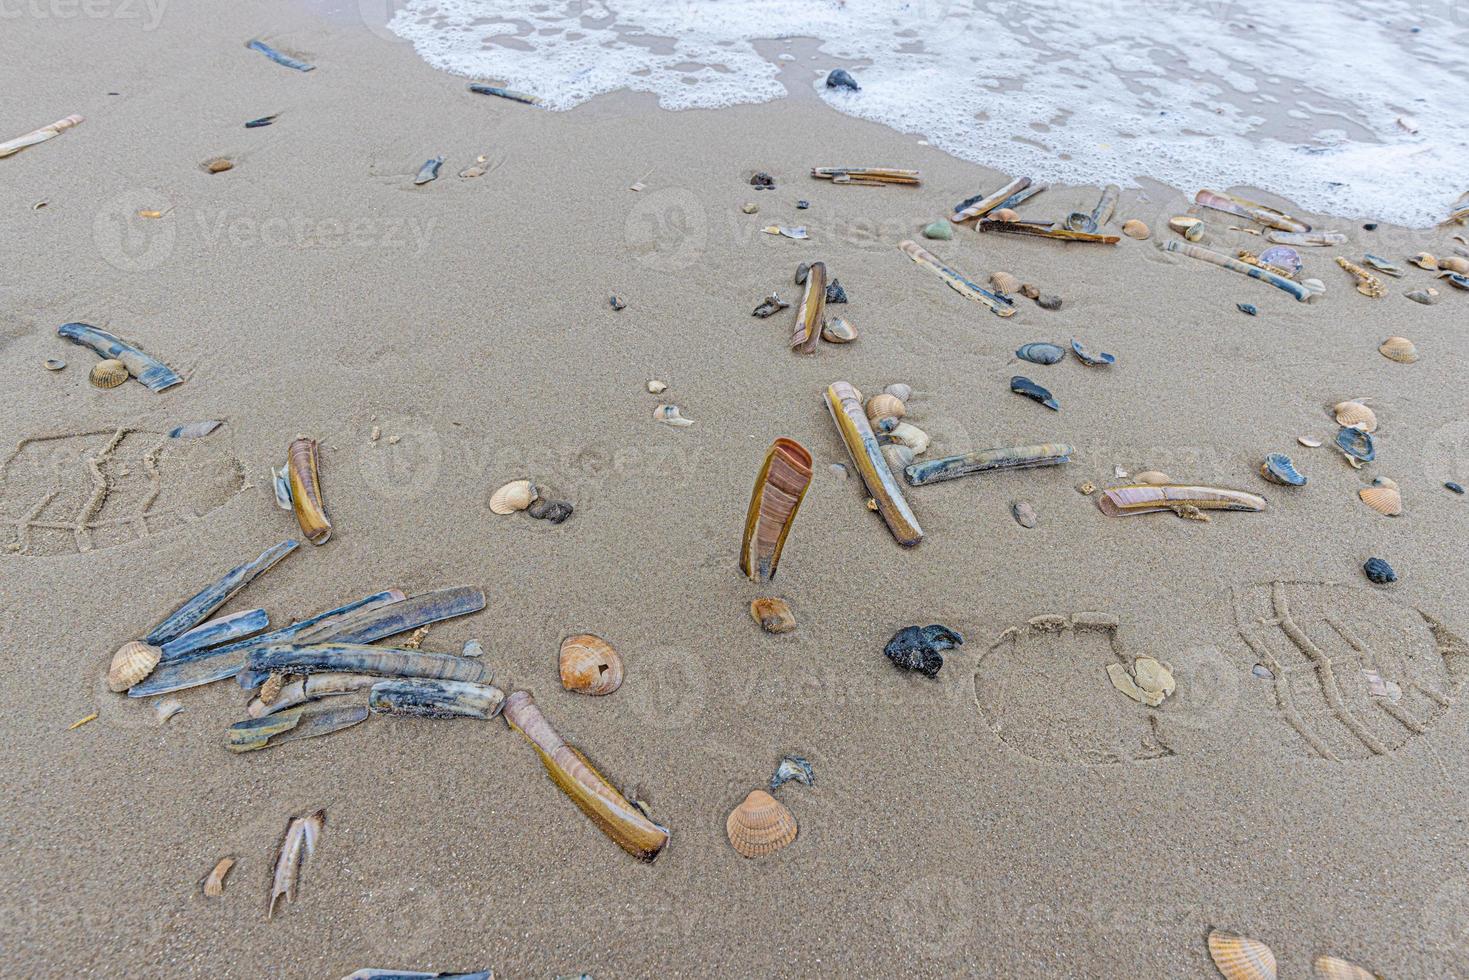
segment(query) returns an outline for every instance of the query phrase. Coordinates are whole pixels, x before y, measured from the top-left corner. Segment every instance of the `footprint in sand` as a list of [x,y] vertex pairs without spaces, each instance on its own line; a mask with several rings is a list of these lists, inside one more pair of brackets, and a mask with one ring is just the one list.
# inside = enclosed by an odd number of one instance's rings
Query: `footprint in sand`
[[0,555],[47,556],[90,552],[142,539],[202,517],[245,489],[245,467],[228,449],[228,441],[218,433],[200,438],[170,438],[165,434],[125,428],[24,438],[0,466]]
[[1335,761],[1389,754],[1426,732],[1451,705],[1469,660],[1469,645],[1428,615],[1375,592],[1330,583],[1280,581],[1235,587],[1234,610],[1241,636],[1258,665],[1257,680],[1274,704],[1284,725],[1281,738],[1299,741],[1313,757]]
[[978,711],[1003,744],[1037,761],[1074,763],[1097,766],[1157,760],[1174,754],[1158,732],[1156,712],[1121,696],[1108,679],[1107,668],[1110,664],[1130,665],[1134,657],[1125,651],[1118,639],[1119,623],[1114,615],[1082,613],[1033,617],[1027,624],[1006,630],[981,658],[974,672],[975,698]]

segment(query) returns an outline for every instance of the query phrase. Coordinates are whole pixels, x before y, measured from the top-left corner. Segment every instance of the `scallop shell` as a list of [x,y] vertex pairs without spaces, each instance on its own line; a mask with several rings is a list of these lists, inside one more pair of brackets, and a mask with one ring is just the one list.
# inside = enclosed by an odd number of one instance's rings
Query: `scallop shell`
[[728,837],[735,850],[748,859],[777,852],[793,841],[799,832],[795,817],[786,807],[763,790],[756,789],[750,792],[743,802],[730,813],[726,825]]
[[874,396],[866,404],[866,413],[869,420],[875,423],[885,418],[903,418],[906,414],[906,407],[903,402],[895,396],[885,392]]
[[493,513],[500,515],[507,515],[525,509],[539,497],[534,485],[528,480],[520,479],[506,484],[494,491],[490,499],[489,506]]
[[913,390],[910,386],[904,383],[896,383],[888,385],[884,389],[884,393],[889,394],[899,399],[905,403],[911,398]]
[[89,374],[89,380],[93,386],[104,389],[110,389],[120,386],[129,379],[129,373],[125,365],[120,360],[106,359],[96,363],[92,368]]
[[1432,254],[1425,252],[1420,252],[1409,259],[1410,262],[1419,267],[1427,270],[1434,271],[1438,270],[1438,261]]
[[1132,478],[1137,483],[1153,485],[1166,485],[1173,482],[1169,475],[1160,471],[1147,470],[1137,474]]
[[1461,274],[1469,274],[1469,259],[1456,256],[1437,260],[1439,269],[1452,271]]
[[611,645],[599,637],[589,634],[570,636],[561,643],[559,658],[559,669],[562,685],[567,690],[592,696],[603,696],[616,692],[623,680],[623,664],[620,656]]
[[1335,956],[1321,955],[1314,960],[1314,976],[1320,980],[1379,980],[1378,976],[1355,964]]
[[1377,420],[1374,412],[1365,404],[1355,401],[1346,401],[1336,404],[1333,408],[1335,419],[1340,426],[1355,428],[1368,433],[1376,432],[1377,426]]
[[1215,929],[1208,935],[1208,945],[1211,957],[1221,974],[1228,980],[1276,980],[1277,973],[1275,956],[1268,946],[1256,940]]
[[1386,357],[1396,362],[1408,364],[1416,362],[1418,355],[1415,345],[1408,339],[1401,337],[1388,337],[1379,347],[1379,351]]
[[161,658],[161,649],[141,641],[131,641],[122,645],[113,656],[108,672],[108,686],[112,692],[122,692],[145,679],[153,670]]
[[1151,232],[1147,224],[1138,219],[1132,219],[1125,222],[1122,226],[1122,232],[1129,237],[1138,240],[1144,240],[1150,237]]
[[1386,516],[1399,516],[1402,512],[1402,500],[1400,491],[1392,481],[1379,480],[1372,486],[1359,490],[1359,498],[1375,511]]
[[1014,294],[1020,291],[1021,287],[1020,281],[1010,273],[1002,271],[997,271],[992,273],[990,280],[992,286],[999,292],[1007,294]]
[[218,862],[207,877],[203,885],[203,891],[206,897],[218,897],[223,894],[225,878],[236,862],[233,857],[224,857]]

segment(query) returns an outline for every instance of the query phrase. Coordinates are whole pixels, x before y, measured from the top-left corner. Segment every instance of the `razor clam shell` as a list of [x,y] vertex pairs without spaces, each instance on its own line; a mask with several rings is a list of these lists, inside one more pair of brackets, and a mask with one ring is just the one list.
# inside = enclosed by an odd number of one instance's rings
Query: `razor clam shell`
[[1047,188],[1047,184],[1032,184],[1017,191],[999,203],[994,209],[996,211],[1008,209],[1012,210],[1017,206]]
[[1337,246],[1345,243],[1347,239],[1345,235],[1337,232],[1321,232],[1295,233],[1273,230],[1266,233],[1265,238],[1275,244],[1299,247],[1322,247]]
[[950,220],[957,223],[984,216],[997,209],[1001,204],[1017,193],[1025,190],[1031,186],[1031,177],[1020,177],[1013,180],[998,190],[986,196],[981,195],[967,199],[956,205]]
[[889,529],[899,544],[905,547],[915,546],[922,540],[923,532],[882,455],[875,436],[865,415],[857,390],[847,382],[839,381],[829,386],[824,395],[827,407],[857,471]]
[[812,167],[811,174],[812,178],[827,179],[842,183],[871,184],[887,184],[918,185],[920,181],[920,171],[914,170],[891,168],[854,168],[832,167]]
[[527,738],[537,750],[549,776],[604,833],[626,851],[641,860],[653,861],[669,840],[668,829],[651,821],[642,810],[629,802],[602,777],[580,752],[565,743],[545,719],[528,692],[518,690],[505,700],[503,714],[508,724]]
[[207,420],[182,424],[171,429],[167,434],[170,439],[189,438],[199,438],[208,435],[225,423],[219,420]]
[[505,694],[493,685],[426,679],[380,681],[371,687],[368,704],[373,713],[430,718],[472,718],[488,721],[500,712]]
[[794,440],[779,438],[769,447],[752,491],[742,541],[740,560],[741,571],[752,581],[767,582],[773,579],[788,533],[812,479],[812,457],[806,449]]
[[481,83],[471,83],[467,86],[469,91],[478,94],[493,96],[529,105],[540,105],[542,100],[538,97],[514,91],[500,87]]
[[207,621],[161,646],[161,661],[166,662],[203,648],[214,646],[259,632],[269,627],[269,617],[263,608],[242,611]]
[[292,506],[303,534],[314,546],[323,544],[331,538],[332,526],[322,501],[319,477],[319,453],[317,440],[308,438],[298,438],[289,445],[287,459],[287,468]]
[[84,116],[73,114],[48,125],[0,144],[0,158],[8,157],[26,148],[49,140],[84,121]]
[[1266,226],[1286,232],[1306,232],[1310,230],[1310,226],[1273,208],[1245,199],[1202,189],[1195,195],[1195,202],[1199,205],[1250,219]]
[[1203,510],[1234,510],[1260,512],[1266,508],[1266,501],[1257,495],[1225,488],[1170,484],[1166,485],[1137,485],[1104,489],[1098,499],[1099,509],[1108,516],[1126,516],[1170,510],[1183,506],[1191,506]]
[[339,672],[326,672],[313,674],[284,685],[273,701],[266,703],[258,696],[250,701],[247,707],[247,714],[252,718],[261,718],[318,699],[346,694],[369,688],[381,681],[380,676]]
[[270,644],[247,653],[246,668],[254,672],[304,674],[339,672],[401,677],[419,677],[476,682],[486,677],[486,668],[480,661],[455,655],[372,646],[367,644],[337,641],[304,644],[290,643]]
[[910,485],[919,486],[950,480],[976,473],[1057,465],[1068,462],[1075,449],[1068,444],[1039,444],[1026,446],[986,449],[913,464],[904,470],[906,480]]
[[278,901],[283,896],[289,904],[294,901],[299,874],[303,859],[314,854],[317,842],[326,821],[326,809],[319,809],[311,814],[294,817],[289,821],[280,848],[274,871],[271,895],[267,919],[273,917]]
[[407,970],[368,968],[361,968],[342,978],[342,980],[494,980],[494,971],[490,970],[468,973],[430,972]]
[[911,240],[905,240],[898,246],[912,261],[935,274],[956,292],[987,307],[998,316],[1005,317],[1013,315],[1015,307],[1008,297],[989,291],[967,279],[961,274],[945,265],[935,256]]
[[814,351],[819,339],[824,317],[826,290],[826,268],[823,262],[810,263],[790,345],[791,349],[799,353],[808,354]]
[[1120,236],[1076,231],[1063,227],[1057,227],[1050,222],[1005,221],[985,218],[979,221],[976,226],[980,232],[996,232],[1025,235],[1069,242],[1082,242],[1115,245],[1120,241]]
[[57,335],[76,344],[90,347],[103,358],[118,359],[128,368],[129,374],[154,391],[159,392],[181,383],[183,379],[169,367],[128,342],[106,331],[84,323],[72,322],[58,328]]
[[1221,253],[1191,243],[1174,240],[1160,240],[1157,244],[1159,250],[1178,253],[1219,266],[1267,283],[1288,293],[1300,302],[1310,302],[1323,293],[1309,287]]
[[296,540],[287,540],[264,551],[255,560],[236,567],[186,601],[155,627],[143,638],[146,643],[160,647],[196,626],[238,592],[299,546]]
[[256,39],[247,43],[246,48],[260,52],[280,65],[303,72],[309,72],[314,70],[315,66],[291,57]]
[[318,624],[358,611],[401,601],[405,597],[397,590],[387,590],[325,612],[301,622],[261,636],[248,638],[225,646],[210,648],[184,655],[171,662],[160,663],[148,679],[129,689],[129,697],[143,697],[172,692],[205,684],[235,676],[241,671],[247,651],[258,646],[291,638]]
[[268,716],[248,719],[230,726],[227,735],[227,748],[234,753],[250,752],[289,742],[333,733],[359,724],[369,716],[369,709],[362,705],[311,707],[303,705]]

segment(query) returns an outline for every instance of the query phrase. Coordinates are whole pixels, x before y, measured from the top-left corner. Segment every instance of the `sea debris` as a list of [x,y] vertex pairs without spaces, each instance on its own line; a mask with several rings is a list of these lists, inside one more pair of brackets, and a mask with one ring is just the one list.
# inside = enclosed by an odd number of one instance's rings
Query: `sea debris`
[[95,720],[100,716],[100,712],[92,712],[92,713],[70,724],[67,728],[68,731],[73,731]]
[[1085,350],[1079,340],[1072,338],[1071,346],[1078,359],[1088,366],[1110,366],[1116,362],[1116,356],[1106,352],[1099,352],[1094,355]]
[[921,673],[930,678],[936,678],[944,663],[942,651],[963,645],[963,636],[939,623],[926,626],[909,626],[899,630],[889,641],[883,650],[886,657],[900,668]]
[[1004,295],[991,292],[970,281],[961,274],[943,264],[941,260],[911,240],[905,240],[898,245],[899,249],[918,265],[938,276],[954,291],[967,298],[980,303],[999,316],[1008,317],[1014,313],[1013,303]]
[[914,487],[950,480],[977,473],[1025,469],[1067,463],[1074,452],[1073,446],[1065,444],[1040,444],[1014,447],[985,449],[909,465],[904,472],[907,482]]
[[[307,702],[351,693],[372,687],[381,679],[375,675],[330,671],[308,675],[284,684],[285,673],[273,673],[261,687],[259,694],[247,704],[247,715],[251,718],[258,718],[277,713]],[[280,689],[270,698],[271,689],[278,685]]]
[[759,209],[758,204],[751,202],[747,202],[740,207],[743,214],[753,214],[758,213]]
[[1317,247],[1327,247],[1345,244],[1347,236],[1336,232],[1323,232],[1293,233],[1282,231],[1270,231],[1265,234],[1266,240],[1274,244],[1294,246]]
[[1376,584],[1390,584],[1397,581],[1397,574],[1390,564],[1384,559],[1377,557],[1370,557],[1364,564],[1363,569],[1366,576],[1370,581]]
[[828,304],[846,304],[848,301],[846,292],[838,279],[833,278],[826,286],[825,299]]
[[1065,357],[1065,350],[1057,345],[1045,342],[1031,342],[1023,345],[1016,350],[1016,356],[1030,362],[1040,364],[1056,364]]
[[1289,486],[1304,486],[1308,482],[1306,477],[1297,470],[1292,460],[1287,454],[1277,452],[1268,454],[1260,467],[1260,473],[1266,480],[1277,484]]
[[[322,497],[319,476],[319,449],[316,439],[300,437],[291,442],[288,448],[286,465],[276,472],[277,504],[294,511],[303,534],[314,546],[324,544],[331,537],[332,525],[327,515]],[[280,487],[284,484],[285,500],[281,499]]]
[[176,426],[167,433],[169,439],[184,439],[201,438],[210,434],[224,424],[222,420],[202,420],[196,422],[186,423]]
[[65,360],[58,358],[48,358],[42,363],[46,370],[54,372],[62,370],[67,366]]
[[802,226],[789,227],[776,225],[770,225],[765,227],[761,230],[766,234],[783,236],[795,240],[804,240],[810,238],[806,228]]
[[244,128],[250,129],[267,127],[271,125],[279,118],[279,114],[275,114],[249,120],[244,124]]
[[1383,356],[1398,363],[1409,364],[1416,362],[1419,357],[1416,347],[1412,342],[1406,338],[1394,336],[1384,340],[1378,349]]
[[770,781],[770,792],[774,793],[785,783],[793,781],[808,787],[814,786],[815,779],[813,767],[809,761],[802,756],[792,755],[787,755],[782,757]]
[[694,425],[694,420],[683,417],[678,406],[671,404],[659,404],[653,411],[653,419],[668,425],[676,427],[687,427]]
[[1053,311],[1060,309],[1063,304],[1062,298],[1053,294],[1040,294],[1035,299],[1036,304],[1044,309]]
[[668,384],[657,379],[650,379],[647,383],[646,388],[649,393],[660,394],[668,389]]
[[825,85],[829,88],[844,88],[854,91],[860,91],[860,86],[846,69],[837,68],[830,71],[826,78]]
[[564,742],[542,715],[529,691],[517,691],[506,698],[502,714],[512,729],[521,733],[535,748],[552,781],[612,840],[634,857],[648,861],[653,861],[668,842],[669,830],[653,822],[642,810],[623,797],[592,766],[585,756]]
[[828,179],[837,184],[863,184],[868,185],[895,184],[913,186],[920,184],[920,172],[915,170],[884,168],[815,167],[810,171],[813,178]]
[[283,53],[255,38],[246,44],[246,48],[259,52],[278,64],[302,72],[308,72],[315,69],[314,65],[298,60]]
[[466,718],[490,720],[500,713],[504,700],[504,693],[491,684],[421,678],[380,680],[371,686],[367,707],[372,713],[408,717],[443,719]]
[[833,316],[827,320],[821,331],[821,337],[829,343],[840,344],[850,343],[857,338],[857,332],[850,322],[839,316]]
[[369,709],[363,705],[351,705],[343,707],[302,704],[294,707],[250,718],[232,725],[227,731],[227,749],[235,754],[256,751],[293,741],[330,734],[362,723],[369,716]]
[[251,650],[246,656],[246,669],[263,674],[282,673],[305,675],[327,672],[337,672],[396,677],[419,677],[480,683],[486,681],[488,668],[478,660],[450,654],[401,649],[337,640],[307,643],[269,643]]
[[1420,252],[1409,258],[1409,262],[1418,267],[1430,271],[1436,271],[1438,268],[1438,261],[1436,257],[1430,253],[1424,252]]
[[749,184],[759,189],[774,189],[776,185],[773,177],[767,173],[763,172],[756,172],[750,177]]
[[1191,258],[1205,261],[1267,283],[1288,293],[1301,302],[1312,302],[1320,293],[1303,284],[1204,247],[1174,240],[1157,242],[1160,250],[1182,254]]
[[1248,249],[1238,249],[1235,254],[1240,261],[1263,270],[1288,279],[1296,280],[1300,268],[1293,270],[1289,267],[1276,265],[1262,259],[1263,253],[1258,254]]
[[1208,510],[1223,510],[1260,512],[1266,510],[1266,501],[1257,495],[1233,489],[1181,484],[1155,485],[1134,485],[1105,488],[1097,499],[1099,509],[1107,516],[1116,517],[1170,511],[1187,518],[1208,520],[1201,512]]
[[1122,226],[1123,234],[1136,240],[1145,240],[1150,237],[1151,231],[1146,223],[1140,220],[1133,219],[1125,222]]
[[750,607],[751,615],[766,633],[782,634],[794,631],[797,623],[789,604],[783,599],[771,597],[764,597],[753,600]]
[[888,439],[909,449],[914,456],[924,453],[930,444],[930,437],[925,431],[912,424],[905,421],[900,421],[887,433]]
[[[360,968],[341,980],[494,980],[494,970],[488,970],[473,972],[429,972],[395,969]],[[575,980],[589,979],[589,975],[583,975]]]
[[1367,431],[1356,427],[1344,426],[1339,431],[1335,439],[1336,447],[1344,453],[1354,468],[1358,468],[1362,463],[1371,462],[1375,459],[1375,442],[1372,435]]
[[1018,234],[1068,242],[1084,242],[1114,245],[1120,240],[1118,236],[1074,230],[1056,226],[1052,223],[1043,221],[1001,220],[992,217],[980,219],[975,226],[982,232],[998,232],[1010,234]]
[[1012,196],[1031,187],[1031,177],[1020,177],[1013,180],[998,190],[988,195],[976,195],[963,201],[956,205],[950,218],[951,222],[958,223],[985,216],[1009,201]]
[[622,685],[624,674],[622,658],[611,644],[594,634],[578,634],[565,638],[561,643],[558,660],[559,675],[563,689],[591,696],[603,696],[612,694]]
[[1258,259],[1262,266],[1273,270],[1280,270],[1288,278],[1296,279],[1303,267],[1303,261],[1296,250],[1286,245],[1274,245],[1265,249],[1259,253]]
[[1364,253],[1363,264],[1387,275],[1400,278],[1405,275],[1405,271],[1388,260],[1370,253]]
[[524,510],[539,498],[538,492],[530,480],[518,479],[505,484],[494,491],[490,496],[489,507],[493,513],[503,516]]
[[183,379],[170,368],[127,341],[99,328],[84,323],[75,322],[62,325],[57,332],[58,336],[77,344],[90,347],[103,358],[117,359],[126,366],[128,373],[155,392],[160,392],[181,383]]
[[1025,501],[1012,502],[1011,509],[1012,515],[1019,525],[1028,529],[1036,527],[1038,523],[1038,515],[1033,506]]
[[859,392],[847,382],[837,381],[827,388],[824,398],[834,423],[863,482],[877,510],[900,545],[911,548],[922,540],[923,532],[879,448],[877,439],[863,411]]
[[1297,437],[1298,443],[1307,448],[1318,448],[1323,444],[1321,440],[1315,437],[1302,435]]
[[777,291],[768,296],[752,310],[752,315],[759,318],[767,318],[782,310],[789,308],[790,304],[781,299]]
[[482,83],[470,83],[467,87],[470,92],[477,94],[493,96],[504,99],[529,105],[540,106],[543,100],[536,96],[518,92],[501,87]]
[[320,809],[310,814],[294,817],[288,823],[276,862],[267,919],[272,918],[280,899],[284,898],[287,903],[294,902],[301,870],[305,859],[313,855],[326,821],[326,809]]
[[1210,956],[1225,980],[1277,980],[1277,969],[1275,955],[1265,944],[1253,939],[1214,928],[1209,934],[1207,940]]
[[1065,221],[1065,228],[1071,231],[1095,234],[1099,228],[1111,219],[1120,193],[1120,187],[1108,184],[1103,190],[1097,204],[1090,213],[1072,212]]
[[1258,309],[1253,304],[1243,303],[1236,303],[1237,309],[1243,313],[1252,317],[1257,315]]
[[801,199],[796,202],[796,208],[802,210],[809,209],[811,203],[807,200]]
[[1107,664],[1106,671],[1111,682],[1116,689],[1133,700],[1151,707],[1156,707],[1174,693],[1176,685],[1169,665],[1150,657],[1136,657],[1130,666],[1117,662]]
[[445,160],[444,156],[437,156],[428,160],[422,165],[414,179],[413,183],[417,186],[432,182],[438,178],[439,171]]
[[1464,495],[1466,491],[1463,485],[1453,481],[1447,481],[1443,484],[1445,488],[1458,495]]
[[922,230],[922,234],[926,239],[947,241],[953,239],[952,223],[944,220],[938,220],[925,225]]
[[1202,206],[1247,218],[1271,228],[1291,233],[1302,233],[1310,231],[1310,226],[1273,208],[1242,198],[1203,189],[1197,192],[1194,202]]
[[788,438],[777,438],[768,449],[752,490],[742,537],[739,566],[743,574],[752,581],[763,583],[773,579],[789,532],[813,476],[812,456],[802,445]]
[[207,876],[202,885],[203,894],[207,897],[220,897],[223,893],[225,880],[237,860],[233,857],[224,857],[219,860]]
[[1059,405],[1050,391],[1025,376],[1011,376],[1010,387],[1012,391],[1031,399],[1054,411],[1059,411]]
[[176,714],[185,709],[183,703],[173,698],[162,698],[154,704],[155,715],[159,725],[165,724]]
[[615,311],[620,311],[627,306],[626,302],[618,295],[614,293],[609,296],[609,306]]
[[102,389],[110,389],[118,387],[127,381],[130,376],[126,365],[120,360],[108,358],[95,363],[88,374],[89,382],[95,387]]
[[81,115],[73,114],[46,126],[0,144],[0,159],[6,158],[26,148],[49,140],[85,121]]
[[[459,172],[459,177],[465,179],[472,179],[480,177],[494,168],[489,164],[487,155],[481,154],[476,157],[473,164]],[[636,185],[632,188],[635,190],[640,189]]]
[[1349,400],[1337,403],[1332,409],[1336,422],[1341,426],[1359,429],[1364,432],[1371,433],[1376,431],[1378,423],[1374,411],[1368,406],[1362,402]]
[[1196,242],[1202,239],[1206,226],[1201,219],[1191,216],[1176,216],[1169,219],[1168,224],[1170,229],[1181,235],[1191,242]]
[[1335,261],[1341,268],[1349,273],[1356,281],[1356,288],[1358,292],[1370,298],[1383,298],[1386,294],[1386,290],[1380,279],[1368,272],[1360,266],[1343,257],[1338,256]]
[[1400,490],[1395,481],[1382,477],[1377,477],[1371,486],[1363,488],[1358,492],[1359,498],[1373,510],[1385,516],[1396,517],[1402,514],[1402,499]]
[[825,318],[826,290],[826,267],[824,262],[817,261],[810,264],[804,286],[804,291],[798,311],[789,347],[798,353],[809,354],[815,350]]
[[526,511],[531,518],[539,520],[544,520],[553,525],[558,525],[565,522],[574,513],[574,506],[569,502],[565,501],[551,500],[543,497],[530,504]]
[[798,823],[790,810],[763,790],[755,789],[729,814],[726,823],[727,835],[733,848],[744,857],[751,858],[773,854],[791,843],[798,834]]

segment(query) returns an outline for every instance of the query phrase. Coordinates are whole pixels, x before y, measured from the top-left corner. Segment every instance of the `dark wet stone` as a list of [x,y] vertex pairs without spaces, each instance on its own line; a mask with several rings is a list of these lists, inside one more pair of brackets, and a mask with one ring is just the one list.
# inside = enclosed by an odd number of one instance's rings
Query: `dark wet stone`
[[833,88],[844,88],[854,91],[860,91],[860,86],[849,72],[841,68],[830,71],[826,79],[826,86]]
[[1390,564],[1384,559],[1373,557],[1364,562],[1364,571],[1369,580],[1377,584],[1389,584],[1397,581],[1397,574]]
[[827,286],[825,300],[829,304],[844,304],[848,302],[847,295],[844,288],[840,283],[839,280],[834,278]]
[[569,518],[573,512],[573,505],[567,502],[540,499],[530,505],[527,512],[531,517],[547,521],[553,524],[560,524]]
[[922,627],[912,626],[903,628],[894,635],[884,649],[885,655],[900,668],[917,671],[931,678],[935,678],[945,662],[940,652],[963,644],[962,636],[944,626],[936,624]]

